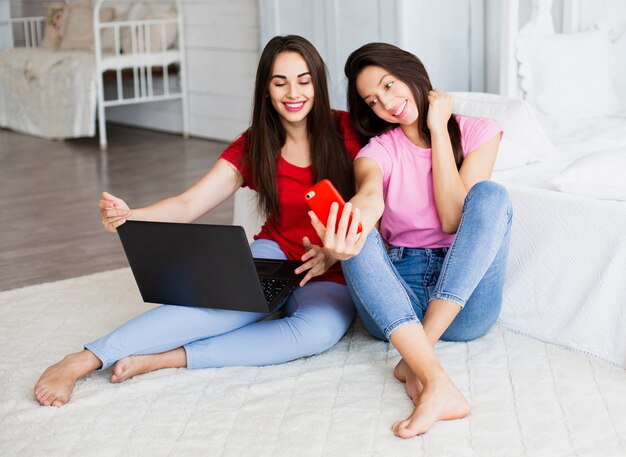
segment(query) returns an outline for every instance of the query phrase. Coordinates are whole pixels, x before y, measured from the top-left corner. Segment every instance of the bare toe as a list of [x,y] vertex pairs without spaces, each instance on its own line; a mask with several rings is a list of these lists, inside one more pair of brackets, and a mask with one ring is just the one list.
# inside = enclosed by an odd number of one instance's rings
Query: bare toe
[[62,406],[68,402],[74,387],[76,380],[101,365],[101,362],[90,352],[86,350],[80,353],[71,354],[67,356],[62,360],[46,369],[39,379],[33,390],[36,400],[43,406]]

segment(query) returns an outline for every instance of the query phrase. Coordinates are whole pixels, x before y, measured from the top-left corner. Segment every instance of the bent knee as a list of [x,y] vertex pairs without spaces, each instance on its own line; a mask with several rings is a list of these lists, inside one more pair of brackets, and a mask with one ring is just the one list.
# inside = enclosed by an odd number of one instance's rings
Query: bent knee
[[344,335],[348,329],[354,317],[354,310],[352,307],[344,309],[340,308],[335,308],[331,310],[315,310],[305,313],[297,313],[290,318],[291,323],[294,327],[294,332],[305,342],[309,349],[309,355],[319,354],[329,349],[337,343]]
[[488,333],[495,323],[495,320],[486,325],[476,326],[457,326],[459,327],[451,326],[445,331],[441,337],[441,340],[452,342],[467,342],[475,340],[482,337]]
[[478,210],[488,218],[491,219],[498,214],[505,216],[510,220],[512,215],[512,204],[507,189],[500,184],[490,181],[480,181],[473,186],[468,193],[466,199],[466,205],[471,203],[474,208]]

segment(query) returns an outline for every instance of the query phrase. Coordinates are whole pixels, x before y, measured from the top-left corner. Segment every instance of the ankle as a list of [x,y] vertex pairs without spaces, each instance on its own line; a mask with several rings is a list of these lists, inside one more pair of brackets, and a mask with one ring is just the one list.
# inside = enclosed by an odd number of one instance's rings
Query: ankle
[[66,363],[70,366],[81,376],[101,367],[103,362],[90,351],[86,349],[83,351],[66,355],[62,361]]
[[449,378],[447,374],[441,365],[437,364],[436,366],[432,366],[424,375],[422,382],[424,386],[428,385],[433,387],[443,382],[449,382]]

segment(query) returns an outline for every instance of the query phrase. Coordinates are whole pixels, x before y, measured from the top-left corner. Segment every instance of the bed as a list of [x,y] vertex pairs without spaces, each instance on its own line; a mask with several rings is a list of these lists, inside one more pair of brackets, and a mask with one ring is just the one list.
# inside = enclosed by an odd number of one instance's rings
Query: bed
[[[523,97],[544,131],[533,135],[538,138],[544,132],[553,147],[542,151],[534,149],[537,158],[526,165],[497,170],[492,178],[508,187],[513,202],[515,215],[504,297],[504,306],[499,321],[505,327],[543,340],[594,355],[626,368],[626,338],[622,335],[626,324],[626,241],[623,236],[626,218],[626,93],[622,88],[626,77],[626,38],[623,33],[626,22],[626,5],[622,2],[606,2],[600,7],[594,2],[570,1],[564,4],[562,21],[565,34],[553,33],[552,0],[533,2],[533,18],[518,30],[515,9],[518,2],[514,0],[503,21],[503,42],[515,43],[515,59],[508,59],[513,53],[503,53],[500,74],[516,76],[502,79],[501,91],[519,103]],[[511,122],[504,116],[503,123]]]
[[[601,116],[563,116],[563,100],[551,100],[559,115],[550,117],[551,106],[524,99],[521,84],[530,82],[519,77],[520,72],[527,71],[519,63],[518,15],[519,1],[508,0],[503,7],[503,43],[513,43],[516,53],[507,48],[502,54],[502,94],[454,93],[456,113],[497,119],[505,130],[493,178],[507,187],[514,205],[514,222],[504,290],[504,301],[499,323],[503,327],[544,341],[587,353],[626,369],[626,338],[622,335],[626,324],[626,240],[623,234],[626,223],[626,120],[626,112],[618,106],[619,91],[614,89]],[[562,46],[571,46],[566,35],[557,36],[552,29],[551,0],[534,2],[533,19],[520,29],[531,41],[539,37],[565,40]],[[254,208],[254,194],[246,189],[236,194],[234,223],[245,227],[248,234],[256,233],[260,222]],[[608,63],[621,66],[586,75],[597,83],[602,76],[617,70],[626,82],[626,37],[614,32],[610,50],[620,59]],[[624,9],[621,16],[609,8],[594,13],[594,24],[613,24],[614,28],[626,23],[626,11],[623,2],[616,7]],[[564,11],[566,24],[585,24],[569,16],[583,14],[581,2],[568,2]],[[568,93],[564,86],[561,97],[584,100],[578,93]],[[513,72],[515,85],[507,87],[505,74]],[[591,102],[604,90],[595,84]],[[596,39],[586,51],[598,54]],[[576,53],[580,51],[581,42],[575,40]],[[535,46],[545,46],[540,40],[535,40]],[[553,65],[544,69],[553,73]],[[564,67],[567,62],[556,62]]]
[[176,99],[183,104],[183,134],[188,135],[187,103],[185,85],[185,61],[182,10],[180,0],[154,1],[135,1],[97,0],[91,5],[79,2],[66,4],[54,3],[49,5],[47,17],[14,18],[0,23],[0,29],[9,27],[9,47],[0,53],[0,127],[10,128],[16,131],[51,139],[95,136],[97,115],[100,148],[106,149],[106,107]]

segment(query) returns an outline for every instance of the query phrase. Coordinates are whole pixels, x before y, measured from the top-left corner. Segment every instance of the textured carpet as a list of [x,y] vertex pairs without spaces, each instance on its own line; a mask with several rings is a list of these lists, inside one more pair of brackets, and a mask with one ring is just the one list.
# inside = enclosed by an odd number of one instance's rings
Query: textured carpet
[[78,382],[70,403],[62,408],[41,408],[32,397],[33,385],[45,367],[144,310],[129,269],[124,269],[0,293],[0,456],[87,455],[318,456],[626,456],[626,371],[600,360],[525,337],[497,327],[480,340],[469,343],[439,343],[435,350],[450,376],[472,403],[472,413],[467,419],[437,424],[426,436],[404,441],[394,437],[389,428],[392,422],[407,415],[413,406],[391,371],[399,358],[392,346],[369,337],[358,321],[335,347],[323,354],[281,365],[255,368],[227,368],[190,371],[183,369],[160,370],[116,385],[108,383],[109,372],[95,373]]

